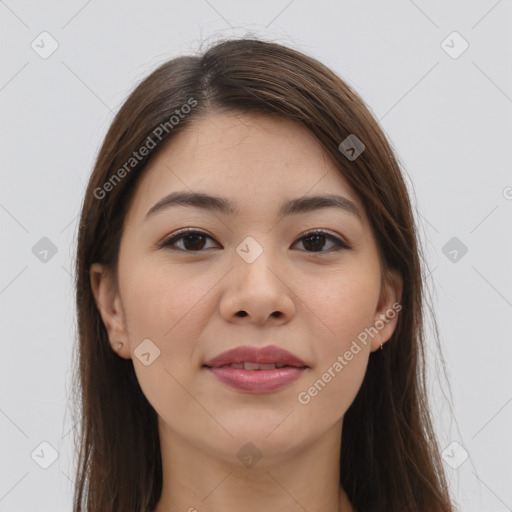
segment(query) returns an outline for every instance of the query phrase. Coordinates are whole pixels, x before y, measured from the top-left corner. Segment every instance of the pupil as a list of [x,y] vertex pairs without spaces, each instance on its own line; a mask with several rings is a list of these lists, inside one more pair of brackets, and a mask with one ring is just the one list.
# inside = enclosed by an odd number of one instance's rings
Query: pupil
[[[191,234],[193,235],[188,235],[183,238],[185,248],[187,249],[194,250],[201,249],[204,245],[204,239],[203,235],[197,234]],[[203,239],[203,244],[200,245],[200,247],[198,247],[194,244],[201,238]],[[192,239],[192,248],[187,242],[187,240],[189,240]]]
[[[304,242],[304,244],[307,249],[307,245],[313,245],[314,249],[320,249],[322,248],[324,244],[323,243],[319,243],[319,239],[321,239],[325,238],[325,235],[319,234],[315,234],[317,235],[311,235],[306,238]],[[309,240],[314,240],[313,244],[308,244],[306,241]]]

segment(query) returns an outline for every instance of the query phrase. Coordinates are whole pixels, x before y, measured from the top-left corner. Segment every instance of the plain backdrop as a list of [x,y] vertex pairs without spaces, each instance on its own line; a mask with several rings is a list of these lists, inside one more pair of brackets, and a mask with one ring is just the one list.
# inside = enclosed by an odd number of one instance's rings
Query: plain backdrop
[[458,2],[397,0],[382,2],[282,0],[237,1],[233,0],[127,1],[5,1],[0,2],[1,64],[0,68],[1,148],[0,226],[1,230],[0,305],[1,316],[0,399],[0,512],[71,511],[74,445],[69,403],[73,348],[76,343],[73,280],[77,219],[84,190],[100,145],[113,116],[134,86],[161,63],[180,54],[193,54],[203,42],[250,33],[294,47],[322,61],[347,81],[366,101],[397,152],[412,195],[425,249],[425,283],[432,291],[452,398],[447,400],[437,346],[429,335],[429,380],[435,400],[433,406],[444,462],[454,494],[463,512],[503,512],[512,510],[512,385],[511,370],[512,277],[510,269],[512,242],[512,69],[512,1],[483,0]]

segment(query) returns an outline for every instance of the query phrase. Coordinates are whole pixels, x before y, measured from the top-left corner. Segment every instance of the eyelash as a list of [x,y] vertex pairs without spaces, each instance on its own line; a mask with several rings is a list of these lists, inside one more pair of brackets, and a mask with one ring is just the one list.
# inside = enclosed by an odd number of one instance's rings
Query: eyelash
[[[172,250],[188,253],[198,253],[206,251],[204,250],[200,250],[194,251],[182,249],[173,246],[174,243],[183,239],[187,236],[194,235],[199,235],[213,240],[213,237],[204,232],[190,228],[186,228],[175,233],[161,243],[159,247],[166,247]],[[322,235],[336,244],[338,248],[326,251],[304,251],[312,254],[317,254],[337,252],[351,248],[341,239],[333,235],[326,231],[318,229],[315,230],[308,232],[299,238],[297,242],[301,241],[315,235]]]

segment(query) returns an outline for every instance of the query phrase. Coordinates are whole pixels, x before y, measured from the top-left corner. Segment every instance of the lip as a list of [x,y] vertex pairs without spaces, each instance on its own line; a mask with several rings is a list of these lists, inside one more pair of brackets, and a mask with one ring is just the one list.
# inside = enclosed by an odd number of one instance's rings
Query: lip
[[[289,385],[303,375],[309,368],[305,362],[290,352],[274,345],[263,347],[242,346],[224,352],[207,362],[204,367],[223,383],[231,388],[252,393],[267,393],[277,391]],[[221,366],[236,363],[242,363],[251,362],[261,364],[274,363],[288,365],[284,367],[266,370],[248,370]]]
[[282,389],[301,377],[303,373],[307,371],[307,367],[300,368],[296,367],[285,367],[277,369],[267,370],[248,370],[226,367],[207,367],[206,369],[209,371],[224,384],[239,391],[244,391],[252,393],[269,393]]
[[227,364],[248,362],[252,362],[260,364],[276,363],[277,364],[284,364],[291,367],[302,368],[307,366],[305,362],[290,352],[282,348],[275,345],[269,345],[264,347],[242,346],[226,351],[205,363],[204,366],[213,367],[219,367]]

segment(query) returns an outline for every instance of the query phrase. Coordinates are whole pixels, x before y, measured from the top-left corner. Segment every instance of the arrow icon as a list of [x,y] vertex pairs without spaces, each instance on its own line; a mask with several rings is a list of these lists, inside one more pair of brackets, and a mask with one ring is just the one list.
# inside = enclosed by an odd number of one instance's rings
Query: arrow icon
[[[458,31],[454,31],[449,34],[446,37],[440,44],[441,48],[453,59],[458,59],[469,47],[469,43]],[[462,257],[463,255],[459,256]]]
[[146,338],[135,348],[134,353],[137,358],[146,366],[151,365],[160,355],[160,350],[158,346],[150,339]]
[[32,248],[32,252],[37,259],[43,263],[48,263],[55,255],[58,251],[57,247],[50,239],[46,237],[42,237]]
[[263,251],[263,249],[259,243],[251,236],[247,236],[236,246],[236,251],[240,256],[246,263],[251,263],[256,260]]
[[[58,41],[50,34],[46,31],[43,31],[34,38],[31,43],[31,47],[42,59],[46,59],[50,57],[57,49],[59,45]],[[50,257],[51,260],[51,254]]]
[[354,134],[350,134],[339,144],[338,149],[343,152],[343,153],[348,160],[353,161],[365,150],[365,146],[363,142]]
[[468,247],[458,238],[454,236],[442,247],[442,252],[448,259],[454,263],[458,263],[466,254],[468,251]]
[[58,458],[59,454],[49,442],[43,441],[37,446],[33,450],[30,455],[32,459],[37,465],[43,469],[46,469],[52,465]]
[[237,458],[247,467],[251,467],[257,463],[259,459],[261,459],[262,455],[261,451],[252,443],[248,442],[237,452]]

